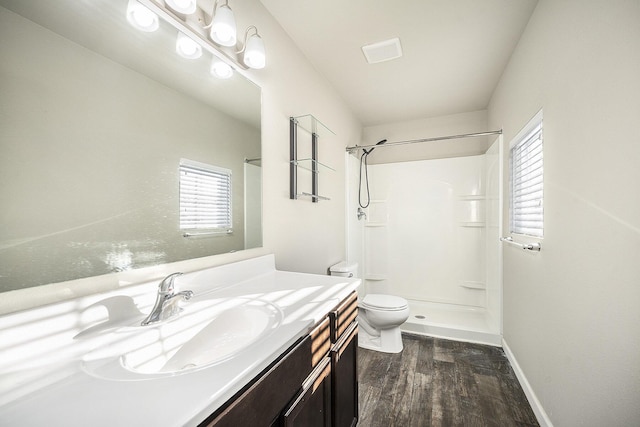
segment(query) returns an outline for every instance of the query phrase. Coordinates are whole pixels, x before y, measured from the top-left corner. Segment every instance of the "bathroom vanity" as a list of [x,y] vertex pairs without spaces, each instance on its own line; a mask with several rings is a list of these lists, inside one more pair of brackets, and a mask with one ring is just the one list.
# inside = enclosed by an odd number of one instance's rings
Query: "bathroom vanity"
[[285,353],[268,369],[207,419],[201,426],[298,426],[302,427],[325,426],[354,426],[358,420],[357,379],[356,365],[357,355],[357,293],[353,292],[312,329],[309,334]]
[[155,325],[139,326],[155,297],[157,282],[139,285],[0,317],[0,425],[34,426],[51,424],[109,426],[120,425],[187,426],[354,426],[358,419],[356,366],[357,346],[357,279],[278,271],[271,255],[182,275],[176,281],[176,288],[194,292],[192,300],[182,303],[181,314]]

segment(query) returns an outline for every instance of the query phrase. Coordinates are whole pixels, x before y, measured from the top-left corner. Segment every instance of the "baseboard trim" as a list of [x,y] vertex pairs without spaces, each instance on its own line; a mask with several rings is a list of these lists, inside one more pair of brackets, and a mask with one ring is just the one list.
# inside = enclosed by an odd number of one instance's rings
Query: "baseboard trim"
[[527,398],[541,427],[553,427],[553,425],[541,403],[538,399],[527,379],[524,373],[520,367],[514,355],[504,339],[503,337],[502,342],[502,346],[506,356],[512,367],[521,386],[524,391]]

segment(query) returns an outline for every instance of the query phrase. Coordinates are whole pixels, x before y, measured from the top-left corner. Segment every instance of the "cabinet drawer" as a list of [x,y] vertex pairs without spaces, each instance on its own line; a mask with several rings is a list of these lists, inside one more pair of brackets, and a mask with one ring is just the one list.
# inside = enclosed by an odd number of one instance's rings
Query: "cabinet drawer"
[[312,370],[311,336],[308,335],[283,357],[260,375],[246,388],[229,400],[230,403],[207,418],[199,427],[225,427],[252,426],[250,427],[270,426],[278,417],[282,410],[299,391],[303,382]]
[[354,291],[333,310],[329,314],[331,321],[331,341],[335,343],[356,318],[358,313],[358,307],[357,292]]

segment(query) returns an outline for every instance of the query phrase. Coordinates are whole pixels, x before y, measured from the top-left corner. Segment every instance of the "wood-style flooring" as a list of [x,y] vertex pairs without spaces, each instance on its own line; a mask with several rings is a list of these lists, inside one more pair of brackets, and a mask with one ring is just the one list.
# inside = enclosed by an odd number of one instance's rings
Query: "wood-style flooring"
[[404,427],[495,426],[503,427],[516,426],[538,426],[535,416],[502,349],[490,346],[412,335],[403,334],[404,350],[397,354],[388,354],[359,348],[358,353],[360,421],[358,427],[383,427],[400,426]]

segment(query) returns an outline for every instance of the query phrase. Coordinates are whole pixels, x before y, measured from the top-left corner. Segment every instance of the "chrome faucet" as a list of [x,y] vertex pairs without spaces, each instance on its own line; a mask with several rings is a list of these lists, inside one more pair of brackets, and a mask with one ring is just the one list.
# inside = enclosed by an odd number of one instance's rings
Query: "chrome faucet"
[[193,296],[193,292],[188,290],[175,293],[173,285],[174,279],[178,276],[182,275],[184,273],[178,272],[169,275],[163,279],[159,285],[157,297],[153,308],[148,316],[142,321],[141,325],[144,326],[167,319],[178,313],[179,309],[175,303],[180,299],[188,300]]

